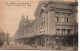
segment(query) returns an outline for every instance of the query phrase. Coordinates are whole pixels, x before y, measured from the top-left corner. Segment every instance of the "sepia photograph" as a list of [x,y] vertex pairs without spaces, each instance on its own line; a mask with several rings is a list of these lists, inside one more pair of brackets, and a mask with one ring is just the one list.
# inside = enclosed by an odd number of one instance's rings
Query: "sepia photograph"
[[0,50],[61,50],[66,51],[64,50],[73,51],[78,51],[78,0],[0,0]]

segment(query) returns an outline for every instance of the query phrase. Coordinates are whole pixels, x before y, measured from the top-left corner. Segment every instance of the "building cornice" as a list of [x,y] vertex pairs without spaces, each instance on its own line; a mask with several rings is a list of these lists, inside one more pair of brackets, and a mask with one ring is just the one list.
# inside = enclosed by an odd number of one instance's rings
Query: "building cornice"
[[48,3],[44,1],[40,1],[34,13],[34,17],[35,16],[37,15],[39,11],[43,9],[41,6],[42,4],[46,5]]
[[[48,9],[53,8],[58,8],[54,5],[58,4],[58,5],[62,4],[63,5],[72,5],[70,6],[69,7],[69,8],[68,7],[66,8],[65,7],[63,8],[63,6],[61,6],[61,8],[65,9],[73,9],[72,8],[71,6],[75,6],[79,5],[74,2],[61,1],[53,1],[49,0],[51,1],[43,1],[39,2],[38,7],[37,7],[35,12],[34,15],[36,18],[36,14],[37,16],[42,9],[45,10],[47,7],[47,9],[50,8]],[[51,4],[52,4],[52,6],[48,6]],[[60,8],[60,6],[58,7]],[[42,6],[43,5],[45,6]],[[73,12],[74,12],[74,11],[73,10]]]

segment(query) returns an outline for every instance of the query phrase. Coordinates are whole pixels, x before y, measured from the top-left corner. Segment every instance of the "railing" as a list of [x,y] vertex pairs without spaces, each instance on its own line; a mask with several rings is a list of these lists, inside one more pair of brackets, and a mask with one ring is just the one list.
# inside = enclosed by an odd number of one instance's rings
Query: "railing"
[[57,23],[55,24],[60,26],[61,24],[61,26],[64,25],[64,26],[69,25],[73,25],[73,23]]

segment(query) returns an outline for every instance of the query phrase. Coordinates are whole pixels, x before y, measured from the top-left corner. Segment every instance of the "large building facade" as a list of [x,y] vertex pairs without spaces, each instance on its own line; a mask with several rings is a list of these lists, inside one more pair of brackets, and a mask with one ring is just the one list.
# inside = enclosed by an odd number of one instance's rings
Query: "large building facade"
[[43,1],[39,2],[38,6],[34,14],[35,18],[35,20],[31,21],[32,20],[28,20],[28,15],[25,20],[24,16],[22,16],[22,21],[21,19],[20,24],[18,30],[17,29],[15,36],[16,34],[16,41],[26,43],[24,44],[28,44],[32,45],[30,44],[35,44],[39,46],[44,46],[48,47],[52,45],[52,44],[56,45],[55,44],[66,46],[70,46],[68,45],[73,46],[75,42],[76,44],[77,42],[77,38],[75,38],[76,34],[77,36],[78,30],[76,22],[77,10],[77,4],[72,2],[65,2],[61,1],[59,2],[51,1],[45,2],[47,1]]

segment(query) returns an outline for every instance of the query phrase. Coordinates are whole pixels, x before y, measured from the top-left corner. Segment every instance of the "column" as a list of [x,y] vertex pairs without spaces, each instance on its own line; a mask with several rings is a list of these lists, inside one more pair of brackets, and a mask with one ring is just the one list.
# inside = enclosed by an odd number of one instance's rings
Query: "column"
[[37,21],[38,29],[38,35],[39,33],[39,13],[37,16],[37,20],[38,22]]
[[50,34],[50,23],[51,25],[50,20],[51,20],[50,15],[50,11],[48,11],[48,34]]
[[69,34],[67,32],[67,28],[65,31],[65,34]]
[[62,34],[62,30],[60,28],[60,34]]
[[61,17],[61,11],[60,13],[59,22],[61,23],[62,22]]
[[48,32],[48,12],[46,11],[44,11],[45,15],[44,14],[45,20],[45,34],[49,33]]
[[56,34],[55,31],[56,33],[55,28],[55,10],[51,9],[48,11],[48,34]]

